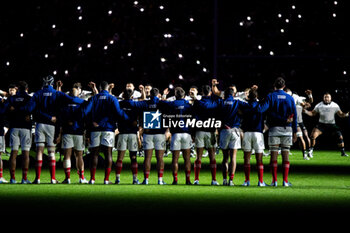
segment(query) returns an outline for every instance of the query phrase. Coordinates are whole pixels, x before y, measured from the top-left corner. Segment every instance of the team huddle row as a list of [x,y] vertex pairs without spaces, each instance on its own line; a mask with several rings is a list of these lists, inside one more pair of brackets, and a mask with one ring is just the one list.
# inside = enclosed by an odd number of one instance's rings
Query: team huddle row
[[[64,157],[63,163],[66,179],[61,183],[70,183],[71,155],[76,155],[76,165],[79,176],[79,183],[87,183],[94,184],[99,153],[103,151],[105,158],[105,169],[104,184],[111,184],[110,177],[112,166],[112,150],[116,144],[118,152],[116,163],[116,173],[115,185],[120,183],[123,160],[128,149],[130,157],[133,177],[132,184],[139,184],[138,173],[137,152],[141,147],[144,152],[143,172],[144,176],[143,184],[148,184],[151,167],[151,161],[154,150],[157,162],[158,184],[163,185],[164,164],[163,156],[169,142],[172,153],[172,166],[173,184],[178,184],[178,162],[181,152],[184,159],[184,165],[186,184],[190,184],[191,166],[190,154],[193,142],[197,152],[194,164],[194,184],[198,184],[204,148],[208,151],[212,180],[211,185],[219,185],[216,178],[217,163],[215,158],[217,146],[221,149],[223,154],[222,166],[223,184],[232,186],[236,169],[236,160],[237,150],[243,148],[244,154],[245,187],[250,185],[250,157],[254,149],[256,157],[258,174],[258,186],[267,186],[263,179],[264,167],[262,159],[265,145],[263,132],[268,131],[268,144],[271,156],[270,163],[272,174],[272,186],[277,186],[277,158],[280,149],[282,154],[283,186],[292,186],[288,180],[289,168],[289,151],[294,142],[298,139],[305,159],[312,158],[313,150],[317,137],[326,131],[330,131],[338,136],[341,153],[346,156],[341,132],[335,123],[335,114],[347,118],[349,113],[343,113],[337,104],[331,101],[331,95],[326,93],[323,100],[311,111],[307,110],[313,101],[311,91],[307,91],[308,98],[297,96],[286,89],[284,78],[277,78],[274,83],[274,91],[268,94],[262,102],[258,100],[257,86],[253,86],[242,93],[238,93],[235,86],[231,85],[224,91],[219,91],[216,80],[212,80],[212,84],[202,86],[200,96],[196,87],[191,87],[188,97],[182,87],[176,87],[174,97],[169,97],[167,88],[161,96],[158,89],[150,85],[140,86],[140,92],[136,91],[131,83],[127,84],[126,88],[121,95],[116,97],[112,94],[113,84],[101,81],[98,92],[95,83],[89,82],[92,92],[82,91],[79,83],[75,84],[68,94],[61,92],[62,82],[57,82],[54,90],[54,77],[48,76],[43,79],[43,88],[32,95],[27,94],[28,84],[23,81],[19,82],[14,92],[1,101],[0,110],[0,155],[5,149],[5,120],[9,122],[11,155],[9,168],[10,172],[10,183],[16,183],[15,175],[17,154],[20,146],[23,154],[22,171],[22,183],[31,183],[27,177],[29,165],[29,153],[32,143],[32,128],[35,124],[34,140],[36,147],[36,175],[33,183],[39,184],[45,145],[48,152],[51,183],[59,183],[56,179],[56,164],[55,151],[57,143],[61,143]],[[302,112],[310,116],[319,115],[319,124],[313,129],[310,139],[302,120]],[[83,154],[86,145],[88,145],[91,157],[90,166],[90,181],[85,179]],[[3,178],[2,161],[0,156],[0,183],[8,182]],[[191,124],[181,124],[187,120]],[[202,124],[195,122],[208,122]]]

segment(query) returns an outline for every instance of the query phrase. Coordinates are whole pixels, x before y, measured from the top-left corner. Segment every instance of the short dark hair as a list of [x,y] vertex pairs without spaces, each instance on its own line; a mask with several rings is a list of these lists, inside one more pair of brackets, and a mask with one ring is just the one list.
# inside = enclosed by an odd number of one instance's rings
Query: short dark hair
[[152,88],[150,91],[150,96],[158,96],[159,92],[159,89],[157,88]]
[[248,97],[250,102],[254,101],[258,99],[258,94],[257,90],[253,89],[250,89]]
[[28,89],[28,83],[24,81],[19,81],[17,85],[19,90],[24,91]]
[[100,89],[103,90],[107,90],[108,88],[108,84],[109,86],[108,82],[104,81],[101,81],[100,85]]
[[228,98],[229,96],[233,96],[235,93],[233,89],[231,88],[227,88],[224,93],[224,98]]
[[82,89],[82,84],[79,82],[73,84],[73,88]]
[[284,87],[285,87],[285,81],[282,77],[278,77],[275,81],[274,83],[274,87],[278,89],[280,89]]
[[184,92],[183,88],[179,87],[176,87],[175,90],[175,95],[176,99],[183,99],[185,95],[185,90]]
[[209,95],[211,91],[211,87],[208,85],[203,85],[201,88],[202,93],[204,96],[208,96]]

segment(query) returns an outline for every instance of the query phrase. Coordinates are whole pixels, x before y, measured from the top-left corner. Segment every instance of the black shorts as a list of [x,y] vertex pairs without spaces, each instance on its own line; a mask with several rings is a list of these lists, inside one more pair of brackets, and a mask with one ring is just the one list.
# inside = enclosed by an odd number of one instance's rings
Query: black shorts
[[298,123],[298,127],[303,131],[307,130],[303,122],[299,122],[301,123]]
[[331,133],[333,135],[342,136],[342,134],[340,128],[335,124],[329,124],[319,123],[314,127],[318,129],[323,133]]

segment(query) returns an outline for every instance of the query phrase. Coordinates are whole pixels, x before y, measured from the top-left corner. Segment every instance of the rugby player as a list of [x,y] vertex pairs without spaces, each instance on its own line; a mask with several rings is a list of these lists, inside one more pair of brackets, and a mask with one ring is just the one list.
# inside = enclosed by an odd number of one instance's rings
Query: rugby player
[[28,84],[24,81],[20,81],[18,84],[18,90],[16,94],[8,97],[8,118],[10,125],[10,146],[11,148],[10,165],[9,169],[11,178],[9,183],[16,183],[15,175],[17,154],[18,155],[19,146],[21,146],[22,154],[22,179],[21,183],[26,184],[31,183],[27,177],[29,166],[29,152],[31,147],[32,141],[31,128],[32,130],[32,123],[31,116],[20,110],[20,109],[26,105],[31,98],[28,94]]
[[8,183],[8,181],[4,179],[3,174],[3,162],[1,156],[1,154],[5,152],[6,145],[5,140],[5,134],[4,130],[5,124],[5,114],[7,106],[6,107],[7,103],[4,103],[4,99],[0,97],[0,184],[3,183]]
[[91,133],[86,136],[90,138],[90,145],[89,147],[91,156],[90,171],[91,175],[89,183],[94,185],[95,181],[95,177],[98,161],[99,152],[102,150],[105,156],[105,171],[104,184],[110,184],[109,178],[112,165],[112,151],[115,141],[116,118],[121,119],[128,120],[129,118],[121,108],[120,108],[118,100],[108,92],[109,84],[105,81],[100,82],[100,92],[92,97],[82,105],[81,110],[82,117],[83,117],[90,122],[89,128]]
[[316,144],[316,140],[318,136],[322,135],[324,133],[330,133],[335,136],[336,136],[337,140],[337,144],[342,156],[349,156],[345,153],[344,142],[343,137],[340,128],[336,125],[335,114],[342,118],[348,117],[349,113],[342,112],[338,104],[332,101],[331,93],[326,92],[323,96],[323,101],[317,104],[311,112],[305,109],[303,110],[306,114],[310,116],[314,116],[319,115],[319,119],[317,124],[312,131],[311,136],[311,146],[309,150],[309,156],[313,158],[313,151]]
[[277,169],[278,165],[277,160],[279,147],[281,147],[283,170],[283,186],[291,186],[291,184],[288,180],[289,169],[290,165],[289,158],[290,147],[297,139],[296,135],[297,129],[297,115],[295,103],[293,97],[282,90],[285,88],[285,80],[279,76],[274,83],[274,91],[268,94],[264,101],[258,104],[256,109],[261,113],[267,112],[267,124],[269,127],[268,143],[271,154],[270,164],[272,167],[272,181],[271,186],[277,186]]

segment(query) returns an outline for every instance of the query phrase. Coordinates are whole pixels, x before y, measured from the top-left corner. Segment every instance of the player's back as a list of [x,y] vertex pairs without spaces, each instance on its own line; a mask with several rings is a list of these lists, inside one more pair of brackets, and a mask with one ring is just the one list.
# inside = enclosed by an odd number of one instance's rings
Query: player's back
[[32,123],[28,114],[27,114],[22,110],[21,109],[29,102],[31,98],[28,94],[27,92],[19,90],[14,96],[10,96],[8,99],[8,103],[9,105],[14,107],[14,110],[9,112],[8,116],[8,120],[10,124],[10,128],[22,128],[31,129],[32,127]]

